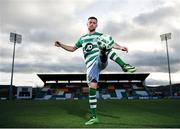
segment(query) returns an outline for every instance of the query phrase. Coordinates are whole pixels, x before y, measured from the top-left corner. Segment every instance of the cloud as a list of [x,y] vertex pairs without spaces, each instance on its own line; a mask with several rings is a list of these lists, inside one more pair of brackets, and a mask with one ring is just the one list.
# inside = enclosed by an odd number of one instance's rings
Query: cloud
[[139,42],[146,41],[151,41],[158,38],[159,40],[159,35],[163,33],[165,33],[169,31],[173,33],[174,34],[179,33],[180,28],[178,26],[180,25],[178,25],[180,21],[179,17],[180,17],[179,11],[180,4],[174,4],[170,6],[162,6],[146,12],[142,12],[129,19],[125,18],[118,21],[112,20],[110,19],[106,21],[106,25],[102,28],[102,31],[108,33],[112,34],[116,39],[122,39],[130,41],[141,41]]
[[[81,62],[75,62],[75,60],[79,60],[80,59],[73,58],[72,61],[73,59],[75,63],[71,64],[70,63],[70,62],[63,61],[65,62],[62,61],[62,60],[58,62],[54,63],[48,62],[46,61],[42,62],[44,61],[38,62],[25,62],[21,63],[19,62],[15,63],[14,69],[16,73],[35,73],[33,72],[40,73],[38,72],[43,73],[47,73],[51,72],[55,73],[64,71],[69,72],[85,72],[85,64],[84,66],[83,61]],[[11,72],[11,65],[8,63],[1,63],[0,71],[3,72]],[[68,64],[68,68],[67,66]]]
[[[89,4],[92,2],[85,2],[81,0],[76,0],[78,1],[73,0],[69,1],[47,0],[44,1],[40,0],[25,1],[19,0],[13,1],[6,1],[2,0],[0,7],[1,9],[0,13],[1,17],[2,33],[8,33],[12,31],[15,31],[23,35],[23,37],[24,41],[28,41],[42,43],[47,43],[54,40],[55,39],[60,39],[64,41],[70,41],[75,40],[78,35],[77,30],[81,33],[83,31],[79,31],[79,24],[75,24],[80,21],[75,16],[75,10],[81,10],[77,7],[81,5],[83,9],[84,8]],[[68,35],[69,37],[66,36]]]
[[[150,52],[140,52],[142,51],[134,53],[133,54],[132,60],[133,58],[134,60],[134,64],[140,67],[142,67],[146,68],[146,71],[154,72],[155,71],[162,72],[166,72],[167,70],[167,57],[165,51],[164,53],[156,51],[152,53]],[[171,56],[170,61],[170,63],[172,67],[171,72],[176,72],[180,70],[177,66],[180,64],[180,60],[179,60],[178,56],[174,55],[176,56]]]
[[[179,24],[180,20],[179,9],[180,5],[177,0],[168,1],[162,0],[150,0],[146,1],[138,0],[133,1],[131,0],[120,0],[122,1],[114,0],[111,1],[95,0],[88,1],[80,0],[27,0],[27,1],[21,0],[1,0],[0,3],[0,49],[0,72],[7,73],[11,72],[12,55],[13,45],[9,43],[9,32],[16,32],[22,35],[23,39],[22,44],[16,45],[15,71],[19,74],[28,74],[41,72],[45,73],[54,72],[85,72],[86,70],[83,57],[82,50],[78,50],[72,54],[64,50],[56,48],[53,45],[54,41],[58,40],[68,45],[74,45],[78,38],[86,32],[86,21],[89,16],[96,16],[99,20],[98,32],[99,31],[112,35],[117,42],[128,47],[129,49],[129,54],[127,55],[117,52],[125,62],[135,65],[138,69],[138,72],[160,72],[167,73],[167,64],[165,42],[161,42],[159,35],[163,33],[170,32],[172,33],[172,39],[168,41],[172,73],[178,73],[180,62],[180,55],[178,54],[180,46],[179,41],[180,29]],[[110,72],[115,72],[117,71],[122,72],[120,67],[117,64],[110,61],[109,65],[105,71]]]
[[[62,48],[57,48],[52,45],[53,46],[48,46],[48,47],[40,45],[39,45],[30,44],[25,47],[20,47],[20,45],[18,46],[16,50],[15,65],[15,72],[22,73],[42,72],[51,72],[70,71],[81,71],[85,70],[84,60],[81,51],[79,50],[73,53],[67,52],[66,51],[61,49]],[[8,57],[7,54],[4,50],[2,55],[0,55],[0,56],[2,60],[0,62],[1,63],[0,67],[0,71],[5,72],[11,72],[12,54],[11,57],[8,51]],[[82,56],[78,56],[78,55],[82,55]],[[73,63],[70,62],[74,61],[73,62]],[[3,56],[6,55],[5,57]]]
[[111,21],[107,22],[106,26],[104,26],[103,31],[103,32],[108,33],[109,33],[116,39],[121,39],[127,41],[142,41],[140,42],[144,41],[151,40],[155,37],[157,37],[157,33],[154,32],[154,29],[150,29],[147,27],[140,27],[130,21],[116,22]]
[[138,14],[140,15],[134,18],[134,22],[140,25],[142,25],[147,26],[147,25],[151,26],[158,25],[162,25],[162,21],[164,23],[169,22],[169,19],[173,18],[179,15],[178,12],[178,10],[176,8],[172,7],[163,7],[159,8],[151,12],[145,13]]

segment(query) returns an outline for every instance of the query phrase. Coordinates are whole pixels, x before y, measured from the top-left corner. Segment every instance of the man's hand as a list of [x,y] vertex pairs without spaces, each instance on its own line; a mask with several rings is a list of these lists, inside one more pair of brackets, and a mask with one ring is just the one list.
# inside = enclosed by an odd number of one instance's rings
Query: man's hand
[[113,46],[114,49],[118,49],[124,51],[126,51],[128,54],[128,48],[123,46],[118,45],[120,44],[115,43]]
[[121,46],[121,50],[124,51],[126,51],[128,54],[128,48],[126,47]]
[[57,47],[61,47],[61,43],[58,41],[56,41],[54,45]]
[[72,46],[63,44],[62,42],[57,41],[56,40],[54,45],[57,47],[60,47],[68,51],[73,52],[77,49],[79,49],[75,46]]

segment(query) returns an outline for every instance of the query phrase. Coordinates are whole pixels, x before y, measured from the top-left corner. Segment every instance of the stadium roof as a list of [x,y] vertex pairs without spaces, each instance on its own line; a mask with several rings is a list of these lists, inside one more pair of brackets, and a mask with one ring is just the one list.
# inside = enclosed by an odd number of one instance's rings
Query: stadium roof
[[[83,81],[85,80],[86,82],[86,74],[37,74],[40,79],[44,82],[49,81]],[[131,81],[134,80],[144,81],[149,75],[149,73],[141,73],[127,74],[117,73],[119,74],[115,73],[117,74],[100,74],[100,79],[99,77],[100,82],[102,79],[103,81],[110,80],[112,81],[127,80]]]

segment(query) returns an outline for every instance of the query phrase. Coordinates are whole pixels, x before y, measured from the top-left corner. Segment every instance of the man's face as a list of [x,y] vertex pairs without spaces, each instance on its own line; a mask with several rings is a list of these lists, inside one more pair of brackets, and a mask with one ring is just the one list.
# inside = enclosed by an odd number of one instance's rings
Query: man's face
[[97,21],[94,19],[89,19],[87,23],[88,30],[91,32],[96,30],[95,29],[97,28]]

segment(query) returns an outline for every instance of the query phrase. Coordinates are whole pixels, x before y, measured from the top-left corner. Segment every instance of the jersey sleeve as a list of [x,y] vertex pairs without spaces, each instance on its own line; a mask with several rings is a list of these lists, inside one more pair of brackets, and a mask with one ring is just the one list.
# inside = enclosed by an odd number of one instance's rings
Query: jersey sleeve
[[110,43],[108,44],[111,46],[113,46],[115,43],[114,39],[113,39],[111,35],[109,38]]
[[113,46],[115,42],[113,38],[111,38],[113,37],[109,35],[107,36],[108,38],[108,44],[109,46]]
[[76,47],[78,48],[82,47],[82,42],[80,37],[79,39],[75,44]]

